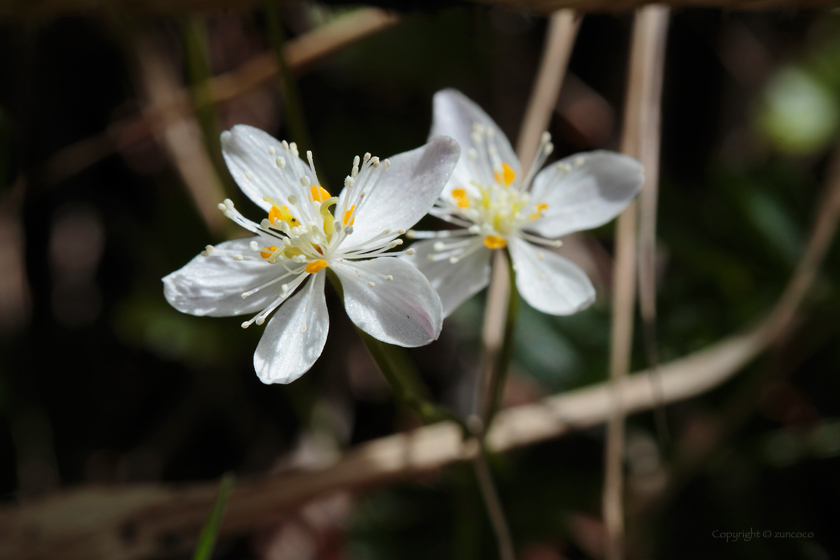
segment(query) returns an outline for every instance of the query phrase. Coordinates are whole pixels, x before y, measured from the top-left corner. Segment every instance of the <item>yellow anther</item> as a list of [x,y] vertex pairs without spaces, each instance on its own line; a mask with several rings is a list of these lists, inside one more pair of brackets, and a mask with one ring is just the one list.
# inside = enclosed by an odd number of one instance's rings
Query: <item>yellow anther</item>
[[484,237],[484,245],[491,249],[496,249],[505,248],[507,244],[504,238],[498,236],[491,235]]
[[320,260],[313,261],[307,264],[305,268],[305,272],[312,274],[316,273],[322,270],[327,267],[328,267],[328,263],[322,259],[318,259]]
[[502,163],[502,170],[494,172],[494,177],[497,183],[506,187],[510,186],[514,181],[516,177],[515,171],[506,163]]
[[546,203],[540,203],[536,205],[536,210],[530,217],[531,220],[535,220],[541,216],[543,212],[544,211],[548,208],[548,204]]
[[469,207],[469,200],[466,194],[465,189],[461,188],[457,188],[452,190],[452,195],[455,200],[459,208],[465,208]]
[[331,194],[325,189],[319,185],[312,185],[310,189],[311,195],[313,200],[319,202],[323,202],[328,199],[331,198]]
[[[355,205],[351,205],[350,209],[345,212],[343,218],[343,226],[353,225],[355,221],[355,216],[353,216],[355,208]],[[349,225],[348,223],[349,220]]]
[[270,247],[265,247],[261,252],[260,250],[260,255],[262,258],[267,259],[277,250],[277,246],[272,246]]
[[268,217],[269,221],[273,224],[279,219],[284,221],[293,227],[300,225],[298,221],[291,213],[286,206],[279,207],[274,205],[269,212]]

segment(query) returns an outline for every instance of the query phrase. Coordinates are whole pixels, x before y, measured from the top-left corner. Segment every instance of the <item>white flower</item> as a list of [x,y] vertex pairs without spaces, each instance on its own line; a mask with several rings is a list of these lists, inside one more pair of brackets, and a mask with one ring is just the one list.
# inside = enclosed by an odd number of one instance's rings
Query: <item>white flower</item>
[[576,154],[537,172],[553,149],[549,133],[544,133],[538,154],[526,177],[505,135],[484,111],[457,90],[442,90],[435,95],[432,135],[445,134],[456,139],[464,150],[457,166],[431,214],[460,228],[437,232],[409,231],[409,237],[427,239],[412,246],[417,253],[403,258],[416,265],[429,279],[441,298],[445,317],[489,283],[492,250],[507,248],[512,258],[518,292],[531,306],[546,313],[557,315],[573,314],[594,302],[595,292],[585,273],[576,265],[552,251],[538,246],[557,247],[562,243],[556,239],[566,234],[600,226],[616,217],[639,193],[643,177],[642,165],[634,159],[617,153],[602,151]]
[[425,215],[438,197],[458,160],[460,148],[452,138],[435,137],[425,146],[382,161],[372,156],[356,157],[340,197],[334,197],[321,186],[316,173],[311,152],[307,152],[308,164],[300,159],[295,143],[280,142],[254,127],[239,125],[222,134],[222,150],[231,173],[245,194],[269,214],[259,224],[245,218],[228,199],[218,206],[226,216],[256,236],[210,246],[187,265],[163,279],[165,297],[177,310],[199,316],[229,316],[258,313],[242,324],[243,329],[256,322],[260,326],[275,309],[280,308],[269,322],[254,355],[255,370],[264,383],[289,383],[309,370],[324,348],[329,322],[324,293],[325,269],[330,268],[341,281],[347,314],[360,329],[383,342],[408,347],[425,345],[438,337],[442,324],[441,302],[426,278],[411,265],[393,257],[412,252],[388,252],[403,243],[398,237]]

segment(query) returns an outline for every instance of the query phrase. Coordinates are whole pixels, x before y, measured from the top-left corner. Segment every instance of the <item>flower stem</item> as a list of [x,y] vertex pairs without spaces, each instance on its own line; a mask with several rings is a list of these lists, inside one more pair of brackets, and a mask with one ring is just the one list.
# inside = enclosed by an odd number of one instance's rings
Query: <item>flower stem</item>
[[[357,334],[363,342],[397,397],[404,405],[418,413],[425,424],[447,420],[455,422],[461,429],[466,438],[469,432],[465,422],[451,413],[429,401],[427,397],[428,391],[422,382],[411,361],[403,348],[388,344],[373,337],[359,328],[355,327]],[[327,269],[327,277],[343,302],[343,288],[338,278],[331,270]]]
[[486,383],[487,389],[487,394],[484,411],[482,418],[485,432],[500,406],[513,349],[515,329],[519,306],[519,295],[515,285],[515,272],[509,253],[506,260],[509,282],[507,309],[501,347],[496,355],[496,359],[490,368],[488,368],[489,378]]
[[[485,311],[485,326],[483,336],[485,343],[480,374],[484,376],[478,380],[479,388],[475,414],[481,413],[477,436],[480,450],[472,461],[480,490],[496,536],[501,560],[515,560],[515,555],[511,533],[487,463],[487,452],[484,439],[491,422],[500,405],[509,363],[512,353],[516,319],[518,314],[519,296],[515,286],[515,272],[510,255],[506,252],[497,254],[493,264],[494,268],[488,298],[491,298]],[[505,284],[507,284],[507,309],[502,309]],[[503,333],[498,347],[498,332],[499,322],[503,322]],[[498,268],[503,266],[507,268],[506,275]]]
[[267,30],[272,48],[275,54],[282,97],[284,102],[285,114],[289,134],[303,150],[310,149],[312,145],[304,117],[300,93],[295,79],[286,61],[284,46],[286,38],[281,19],[279,5],[277,0],[264,0]]
[[501,560],[515,560],[515,555],[512,538],[500,500],[487,461],[487,453],[482,441],[481,448],[473,460],[473,465],[480,490],[498,542],[500,556]]

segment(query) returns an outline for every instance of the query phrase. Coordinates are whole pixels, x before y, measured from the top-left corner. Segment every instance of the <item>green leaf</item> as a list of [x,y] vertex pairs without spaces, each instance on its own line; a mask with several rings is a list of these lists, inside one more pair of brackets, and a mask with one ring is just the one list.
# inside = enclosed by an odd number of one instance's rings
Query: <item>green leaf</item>
[[219,529],[224,516],[227,504],[229,498],[233,487],[235,476],[231,473],[226,473],[222,478],[219,487],[219,491],[212,511],[203,529],[194,555],[192,560],[209,560],[212,554],[218,534]]

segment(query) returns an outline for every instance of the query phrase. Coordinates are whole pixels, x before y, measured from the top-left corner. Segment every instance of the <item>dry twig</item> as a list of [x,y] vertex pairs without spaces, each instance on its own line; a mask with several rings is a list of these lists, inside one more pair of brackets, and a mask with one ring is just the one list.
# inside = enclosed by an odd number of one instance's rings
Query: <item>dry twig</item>
[[[623,470],[625,405],[617,386],[629,371],[632,347],[636,276],[638,206],[634,201],[619,218],[617,223],[610,364],[610,377],[616,388],[613,392],[611,417],[608,424],[605,457],[606,462],[603,501],[603,513],[607,536],[606,559],[619,560],[623,557]],[[634,25],[622,146],[622,152],[642,160],[645,166],[658,169],[659,123],[662,75],[664,61],[665,37],[668,19],[668,7],[652,5],[638,10]],[[650,190],[651,177],[647,177],[644,188]]]
[[[112,124],[100,134],[76,142],[58,151],[45,165],[44,174],[49,182],[56,183],[81,171],[119,150],[128,148],[154,134],[160,134],[163,129],[187,115],[191,115],[194,108],[189,90],[178,87],[163,99],[155,99],[143,110],[141,115],[124,118]],[[300,72],[324,57],[376,32],[391,26],[398,22],[398,17],[375,8],[362,8],[286,42],[284,51],[289,68]],[[233,71],[213,77],[208,86],[208,102],[217,103],[237,97],[261,85],[276,75],[278,70],[276,58],[272,52],[266,52],[255,57]]]
[[540,67],[523,121],[517,144],[517,154],[524,166],[534,159],[538,147],[541,133],[547,129],[561,89],[569,60],[582,17],[578,17],[573,10],[561,10],[551,15],[547,33],[546,42],[540,63]]

